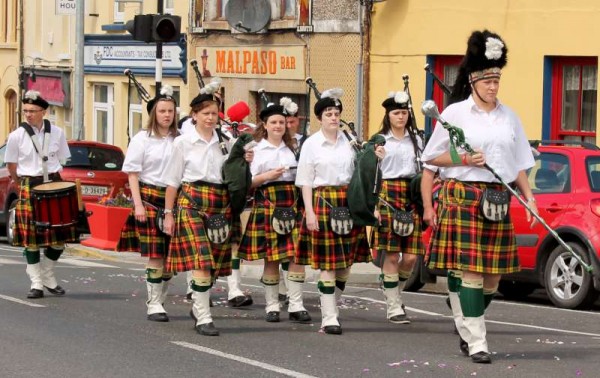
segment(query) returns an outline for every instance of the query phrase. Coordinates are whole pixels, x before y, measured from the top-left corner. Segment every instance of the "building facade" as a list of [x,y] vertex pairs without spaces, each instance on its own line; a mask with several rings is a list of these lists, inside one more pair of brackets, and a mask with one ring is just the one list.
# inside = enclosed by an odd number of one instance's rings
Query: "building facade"
[[9,133],[18,125],[19,100],[19,82],[20,78],[19,57],[19,25],[20,9],[18,0],[0,0],[0,144],[4,143]]
[[446,1],[442,0],[421,1],[415,0],[377,2],[369,16],[371,21],[371,38],[369,80],[369,133],[376,132],[384,112],[380,104],[389,91],[404,88],[403,75],[409,75],[412,99],[415,104],[419,128],[430,127],[417,110],[424,99],[433,98],[442,109],[447,98],[423,68],[426,63],[447,84],[452,85],[461,58],[465,53],[467,39],[473,30],[488,29],[501,35],[508,47],[508,63],[503,71],[499,99],[514,109],[520,117],[529,139],[553,139],[585,141],[598,144],[597,115],[598,61],[600,46],[590,41],[590,37],[600,33],[600,25],[597,21],[600,11],[600,3],[593,0],[570,2],[535,0],[520,2],[506,0],[490,2],[467,0]]

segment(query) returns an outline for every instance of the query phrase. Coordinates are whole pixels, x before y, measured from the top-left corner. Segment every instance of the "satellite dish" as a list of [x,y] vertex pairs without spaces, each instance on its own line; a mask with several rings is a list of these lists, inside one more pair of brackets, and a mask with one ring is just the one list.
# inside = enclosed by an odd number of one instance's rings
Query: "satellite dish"
[[225,17],[231,27],[240,32],[245,33],[254,33],[264,29],[270,20],[271,14],[271,8],[269,0],[229,0],[225,9]]

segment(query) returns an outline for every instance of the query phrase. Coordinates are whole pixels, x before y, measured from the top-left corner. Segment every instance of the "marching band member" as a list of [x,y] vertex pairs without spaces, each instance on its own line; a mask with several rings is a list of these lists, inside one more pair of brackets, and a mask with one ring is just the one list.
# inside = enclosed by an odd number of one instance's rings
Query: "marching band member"
[[[342,110],[341,89],[333,89],[322,92],[321,99],[314,104],[314,112],[321,124],[321,129],[306,140],[303,145],[300,156],[296,181],[296,185],[301,187],[305,209],[305,220],[301,226],[299,246],[296,251],[295,263],[305,265],[311,264],[314,269],[321,269],[318,287],[320,294],[323,331],[328,334],[342,334],[342,329],[338,320],[339,314],[336,301],[336,290],[341,294],[344,289],[352,264],[358,262],[369,262],[371,258],[368,247],[365,228],[357,226],[353,227],[347,206],[347,187],[354,170],[355,151],[340,130],[340,115]],[[378,152],[383,155],[383,146]]]
[[[244,293],[241,288],[241,282],[240,261],[235,250],[238,247],[234,245],[234,249],[231,261],[232,268],[231,273],[227,278],[227,283],[228,289],[227,293],[228,297],[228,304],[234,307],[250,306],[253,302],[251,295]],[[190,113],[193,114],[184,122],[183,122],[180,130],[182,135],[196,132],[193,116],[194,110],[193,102],[190,106],[192,108]],[[186,275],[187,283],[187,287],[186,296],[188,300],[192,299],[193,291],[191,287],[192,275],[192,271],[188,271]],[[218,99],[218,92],[214,94]]]
[[298,210],[297,205],[299,193],[294,184],[296,160],[291,139],[286,131],[286,117],[290,114],[295,114],[298,106],[288,98],[283,96],[279,105],[270,104],[260,112],[261,123],[255,132],[255,140],[259,143],[254,148],[254,157],[251,165],[252,183],[254,190],[254,202],[247,225],[238,250],[240,258],[250,261],[264,259],[264,271],[261,281],[265,287],[266,307],[266,322],[280,322],[279,285],[279,264],[290,259],[288,289],[289,303],[288,312],[290,320],[304,323],[312,320],[303,305],[302,288],[305,278],[305,269],[303,265],[298,265],[293,262],[298,234],[298,229],[295,224]]
[[[459,159],[453,159],[448,130],[438,124],[421,158],[426,162],[443,168],[445,179],[442,190],[441,209],[438,215],[438,226],[433,235],[429,266],[433,268],[443,268],[462,271],[462,280],[459,291],[459,298],[463,316],[462,326],[472,361],[476,363],[490,363],[491,359],[487,345],[484,312],[497,289],[501,275],[518,271],[519,265],[514,230],[508,212],[510,198],[506,190],[483,165],[488,164],[506,183],[514,183],[536,212],[535,201],[527,179],[526,170],[534,165],[534,159],[520,120],[512,110],[500,102],[497,97],[502,69],[507,61],[507,48],[500,36],[486,30],[473,32],[468,41],[467,51],[462,61],[454,88],[454,92],[462,92],[464,100],[448,106],[441,117],[450,124],[461,128],[467,142],[476,150],[474,154],[462,153]],[[497,205],[494,212],[481,210],[479,206],[489,206],[487,199],[490,193],[497,198],[503,198],[504,210]],[[527,212],[528,221],[533,220],[531,214]]]
[[[423,150],[423,142],[414,128],[409,109],[409,96],[405,91],[391,92],[390,95],[382,104],[385,110],[382,126],[378,133],[385,137],[385,158],[381,161],[382,179],[382,187],[379,195],[381,199],[376,214],[380,222],[378,227],[373,227],[372,244],[384,257],[382,268],[383,286],[387,307],[387,317],[390,322],[404,324],[410,323],[401,298],[402,290],[411,274],[419,255],[425,255],[422,240],[421,218],[410,199],[410,181],[419,171],[417,159],[419,151]],[[408,218],[400,220],[403,215]]]
[[[26,91],[22,100],[25,122],[9,134],[4,159],[12,180],[19,184],[19,200],[16,206],[16,216],[14,228],[14,245],[25,247],[25,255],[27,262],[26,272],[31,280],[31,287],[27,297],[33,299],[42,298],[44,288],[54,295],[64,295],[65,291],[57,282],[53,270],[64,249],[65,242],[77,242],[75,226],[41,229],[35,225],[31,200],[31,189],[44,182],[44,173],[52,181],[61,181],[60,173],[62,166],[71,155],[64,132],[44,118],[49,104],[37,91]],[[40,248],[44,248],[45,259],[41,259]]]
[[149,258],[146,267],[146,283],[148,295],[147,306],[147,320],[167,323],[169,319],[163,306],[167,296],[169,281],[174,274],[165,270],[165,262],[168,252],[169,239],[158,226],[162,223],[166,188],[159,180],[172,152],[174,138],[178,135],[176,116],[176,103],[171,85],[163,85],[158,95],[147,103],[149,118],[146,129],[138,132],[132,139],[128,147],[122,170],[128,174],[132,197],[134,204],[134,212],[127,222],[118,250],[125,251],[136,251]]
[[168,163],[169,168],[162,173],[161,181],[167,184],[165,206],[165,232],[172,237],[166,264],[168,271],[181,272],[192,270],[193,304],[191,314],[195,321],[195,329],[199,334],[216,337],[219,333],[213,322],[209,305],[209,290],[213,283],[215,277],[231,275],[231,235],[239,235],[239,222],[234,222],[231,211],[229,194],[224,184],[221,169],[227,157],[221,135],[216,129],[218,120],[219,101],[215,94],[220,84],[213,81],[202,89],[200,93],[191,103],[193,117],[196,126],[195,131],[176,138],[173,145],[173,152]]

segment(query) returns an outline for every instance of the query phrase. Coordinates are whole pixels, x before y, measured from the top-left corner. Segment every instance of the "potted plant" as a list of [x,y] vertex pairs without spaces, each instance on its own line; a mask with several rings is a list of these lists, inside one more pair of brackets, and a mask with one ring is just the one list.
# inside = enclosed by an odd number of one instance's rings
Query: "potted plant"
[[107,250],[116,250],[123,227],[132,211],[133,203],[131,199],[126,197],[121,190],[115,198],[104,197],[97,203],[85,203],[91,237],[82,241],[81,244],[87,246]]

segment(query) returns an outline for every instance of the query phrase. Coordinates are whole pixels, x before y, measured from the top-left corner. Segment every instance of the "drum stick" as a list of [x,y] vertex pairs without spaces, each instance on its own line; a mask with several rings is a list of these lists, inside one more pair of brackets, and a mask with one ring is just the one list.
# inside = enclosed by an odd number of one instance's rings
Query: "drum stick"
[[79,211],[84,211],[84,207],[82,197],[81,187],[81,183],[80,179],[76,179],[75,181],[76,187],[77,199],[78,203],[78,207]]

